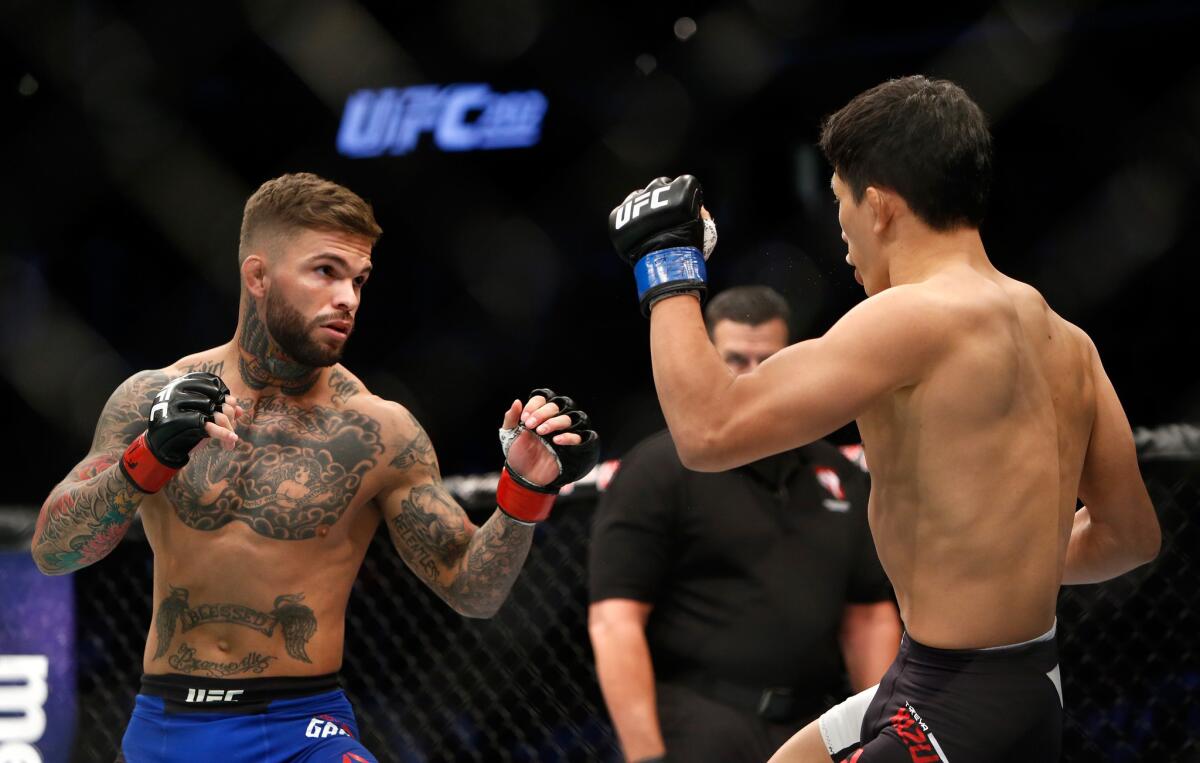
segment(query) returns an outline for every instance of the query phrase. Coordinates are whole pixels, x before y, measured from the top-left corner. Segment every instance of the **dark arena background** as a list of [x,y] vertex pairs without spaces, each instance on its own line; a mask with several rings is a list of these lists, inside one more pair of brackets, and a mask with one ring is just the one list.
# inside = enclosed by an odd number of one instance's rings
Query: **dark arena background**
[[[937,6],[774,0],[648,3],[463,0],[419,4],[349,0],[204,4],[10,1],[0,6],[0,157],[0,385],[7,432],[0,506],[0,761],[112,761],[133,703],[150,612],[150,552],[137,526],[109,559],[70,577],[40,576],[27,552],[33,517],[49,491],[85,452],[103,401],[127,375],[230,340],[238,317],[237,239],[243,202],[262,181],[285,172],[310,171],[347,185],[372,203],[384,233],[344,362],[375,393],[409,407],[430,434],[443,469],[478,521],[487,516],[500,457],[495,432],[506,404],[539,385],[572,392],[601,431],[608,460],[663,426],[651,378],[647,336],[630,273],[607,242],[606,214],[626,193],[660,175],[696,174],[722,237],[709,266],[711,288],[765,282],[789,297],[797,337],[817,336],[864,296],[845,265],[826,164],[814,144],[821,118],[878,81],[915,72],[954,79],[990,115],[997,171],[983,239],[996,266],[1040,289],[1057,312],[1092,335],[1137,433],[1144,474],[1163,526],[1163,552],[1154,563],[1107,584],[1064,588],[1059,607],[1068,761],[1200,761],[1200,431],[1200,379],[1195,372],[1200,274],[1200,4],[1192,2],[1007,2]],[[384,761],[615,761],[621,758],[596,682],[585,625],[587,536],[597,488],[595,479],[573,492],[541,529],[512,597],[490,622],[458,617],[410,574],[380,534],[350,597],[343,678],[369,747]],[[844,445],[858,440],[850,426],[831,437]]]

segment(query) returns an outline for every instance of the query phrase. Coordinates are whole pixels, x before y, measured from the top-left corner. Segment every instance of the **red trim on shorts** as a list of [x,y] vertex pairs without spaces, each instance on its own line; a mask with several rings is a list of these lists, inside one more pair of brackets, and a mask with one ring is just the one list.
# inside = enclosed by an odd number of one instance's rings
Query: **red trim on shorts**
[[517,520],[527,522],[538,522],[547,518],[557,496],[553,493],[545,493],[534,491],[514,481],[506,466],[501,473],[496,496],[498,506],[507,514]]
[[332,715],[326,714],[321,714],[314,717],[319,719],[334,723],[341,731],[351,738],[354,738],[354,734],[348,725]]
[[940,763],[940,756],[929,742],[926,733],[914,720],[905,706],[901,705],[890,719],[890,723],[897,734],[906,747],[913,763]]

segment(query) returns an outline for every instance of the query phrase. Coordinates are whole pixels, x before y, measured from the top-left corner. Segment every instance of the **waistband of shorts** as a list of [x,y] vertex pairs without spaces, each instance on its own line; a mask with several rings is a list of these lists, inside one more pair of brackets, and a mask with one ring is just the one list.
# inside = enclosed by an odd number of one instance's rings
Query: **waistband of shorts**
[[1059,663],[1056,637],[1057,621],[1048,631],[1037,638],[1015,644],[975,649],[942,649],[928,646],[914,640],[906,632],[903,637],[900,650],[901,656],[930,664],[962,669],[992,670],[1009,670],[1025,666],[1045,673]]
[[175,674],[143,674],[141,678],[141,694],[163,698],[165,709],[172,712],[202,712],[245,713],[265,712],[269,703],[280,700],[300,698],[335,691],[341,689],[337,673],[315,676],[288,676],[234,679],[226,679]]

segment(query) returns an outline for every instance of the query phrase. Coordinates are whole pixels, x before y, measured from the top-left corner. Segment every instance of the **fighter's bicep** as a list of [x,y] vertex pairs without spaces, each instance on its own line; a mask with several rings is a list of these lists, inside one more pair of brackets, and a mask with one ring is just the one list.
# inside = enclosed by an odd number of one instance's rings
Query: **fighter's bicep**
[[154,395],[170,378],[164,371],[142,371],[130,377],[117,387],[107,400],[97,420],[92,442],[87,454],[71,468],[59,485],[63,486],[86,481],[95,477],[117,462],[121,454],[147,426],[147,419]]
[[385,455],[387,469],[400,472],[403,479],[413,483],[424,481],[440,482],[441,478],[439,462],[432,442],[423,427],[411,412],[395,404],[395,410],[390,413],[391,427],[396,433],[389,449]]
[[851,361],[830,351],[824,338],[805,341],[792,346],[772,357],[752,373],[738,377],[731,385],[731,407],[736,421],[730,428],[729,435],[757,433],[771,440],[792,434],[797,442],[786,443],[787,448],[810,442],[854,419],[870,395],[870,385],[863,383]]
[[119,453],[146,429],[148,415],[155,395],[171,378],[166,372],[159,370],[137,372],[126,380],[110,395],[97,421],[90,452],[93,455]]
[[394,547],[405,563],[421,578],[440,592],[450,583],[476,529],[458,503],[439,481],[426,481],[416,484],[405,484],[380,496],[379,500],[388,532]]
[[737,378],[731,386],[733,406],[744,411],[745,426],[736,426],[732,429],[772,432],[776,439],[793,439],[792,446],[813,441],[854,420],[886,394],[919,381],[927,373],[943,340],[943,328],[932,321],[927,311],[904,308],[908,301],[882,300],[878,303],[864,302],[841,319],[822,337],[794,344],[764,362],[755,372]]

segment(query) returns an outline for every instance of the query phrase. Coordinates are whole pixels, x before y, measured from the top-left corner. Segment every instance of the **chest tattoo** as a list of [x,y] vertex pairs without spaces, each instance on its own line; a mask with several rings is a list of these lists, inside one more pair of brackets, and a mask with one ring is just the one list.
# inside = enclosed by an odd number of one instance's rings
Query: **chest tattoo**
[[320,527],[335,524],[353,502],[366,474],[375,467],[383,450],[378,421],[358,412],[318,406],[301,407],[280,396],[263,397],[253,408],[243,402],[247,412],[237,424],[239,443],[231,452],[208,442],[192,454],[190,463],[168,485],[165,492],[181,521],[196,530],[213,531],[235,521],[246,522],[256,533],[279,540],[301,540],[315,537]]

